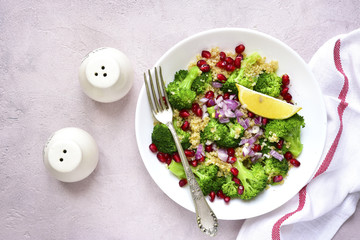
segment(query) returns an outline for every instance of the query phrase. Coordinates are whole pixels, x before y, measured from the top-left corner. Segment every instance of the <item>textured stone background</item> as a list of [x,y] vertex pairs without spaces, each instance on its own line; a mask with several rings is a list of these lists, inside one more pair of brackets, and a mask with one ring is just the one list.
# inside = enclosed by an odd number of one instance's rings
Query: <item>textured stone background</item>
[[[152,66],[169,48],[182,39],[204,30],[221,27],[243,27],[258,30],[278,38],[294,49],[307,61],[325,41],[334,36],[360,27],[360,4],[358,0],[338,0],[290,1],[278,0],[246,1],[157,1],[151,0],[113,1],[50,1],[0,0],[0,227],[0,239],[202,239],[208,239],[195,227],[194,214],[177,205],[160,190],[147,172],[138,152],[134,134],[135,105],[142,82],[142,72]],[[52,132],[67,126],[79,127],[89,132],[96,140],[100,149],[100,162],[94,173],[83,181],[71,184],[62,183],[52,178],[46,171],[42,162],[42,148]],[[88,52],[103,46],[110,46],[121,50],[130,58],[135,69],[135,80],[133,88],[125,98],[115,103],[105,104],[94,102],[82,93],[78,81],[78,69],[82,59]],[[341,227],[334,239],[359,239],[360,210]],[[216,239],[235,239],[243,221],[220,221],[221,229]]]

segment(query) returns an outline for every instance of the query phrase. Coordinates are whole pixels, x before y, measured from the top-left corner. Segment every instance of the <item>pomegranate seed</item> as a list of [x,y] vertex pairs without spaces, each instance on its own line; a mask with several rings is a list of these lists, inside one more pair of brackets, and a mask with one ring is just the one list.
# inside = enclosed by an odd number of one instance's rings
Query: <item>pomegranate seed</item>
[[195,151],[186,149],[185,151],[184,149],[184,152],[187,158],[188,156],[190,158],[195,156]]
[[190,164],[191,166],[196,167],[198,166],[198,162],[195,160],[193,161],[191,161]]
[[157,155],[158,160],[163,163],[167,162],[166,161],[166,158],[164,153],[160,152],[158,152]]
[[284,96],[288,93],[289,89],[288,87],[284,87],[281,91],[280,95],[281,93],[281,96]]
[[209,195],[210,197],[210,201],[213,202],[215,198],[215,192],[213,191],[211,191]]
[[227,152],[229,156],[234,156],[235,155],[235,151],[234,148],[229,148],[228,147]]
[[178,152],[176,152],[172,154],[172,159],[174,159],[174,161],[179,163],[180,161],[181,163],[181,159]]
[[225,198],[224,196],[224,200],[226,203],[230,202],[230,200],[231,198],[227,196]]
[[220,74],[219,75],[218,73],[217,78],[221,83],[225,83],[227,80],[228,79],[224,76],[226,75]]
[[226,56],[225,52],[220,52],[219,54],[220,60],[225,60]]
[[255,116],[255,114],[249,111],[247,115],[248,115],[249,118],[254,118]]
[[202,65],[200,66],[202,67],[199,67],[202,72],[209,72],[210,70],[210,65],[208,64],[204,64]]
[[166,160],[166,164],[169,165],[171,164],[172,158],[169,158]]
[[228,64],[229,64],[233,65],[234,63],[234,59],[233,59],[230,57],[226,57],[225,60],[227,63]]
[[241,44],[237,46],[236,47],[235,49],[236,53],[241,54],[243,51],[244,53],[245,47],[243,44]]
[[223,99],[226,100],[230,98],[230,93],[228,92],[223,95]]
[[197,103],[193,103],[192,106],[191,110],[195,113],[196,113],[197,109],[201,108],[199,107],[201,106]]
[[168,160],[170,159],[170,161],[172,157],[171,154],[168,153],[164,153],[164,155],[167,161]]
[[244,190],[244,186],[242,185],[241,184],[238,188],[238,194],[241,195],[243,194]]
[[209,145],[205,145],[205,151],[208,152],[212,152],[213,150],[213,145],[211,144]]
[[290,93],[286,93],[283,97],[285,101],[286,100],[288,102],[290,102],[292,98],[292,95]]
[[153,143],[152,142],[149,146],[150,151],[154,153],[156,153],[158,150],[155,144]]
[[200,68],[202,65],[207,64],[205,60],[200,60],[197,62],[197,66]]
[[235,176],[237,176],[239,172],[237,168],[234,167],[230,169],[230,172]]
[[243,58],[244,57],[240,54],[238,55],[237,55],[234,61],[234,65],[236,68],[240,68],[241,66],[241,62]]
[[214,92],[212,91],[207,91],[205,94],[205,98],[210,99],[214,97]]
[[216,195],[217,195],[218,198],[224,198],[225,196],[222,190],[219,190]]
[[187,179],[181,179],[179,182],[179,186],[182,187],[186,185],[187,183]]
[[273,181],[274,183],[281,182],[283,180],[283,176],[282,175],[278,175],[273,177]]
[[188,130],[190,125],[188,121],[184,121],[184,122],[181,127],[182,130],[184,131]]
[[180,117],[185,118],[191,115],[190,114],[188,111],[189,110],[183,109],[181,111],[180,109],[179,115]]
[[204,162],[205,160],[205,156],[201,155],[200,159],[197,160],[200,162]]
[[202,109],[200,108],[198,108],[195,113],[195,115],[199,116],[197,117],[202,117],[203,113]]
[[293,158],[289,160],[290,164],[291,164],[295,167],[299,167],[300,166],[300,162],[296,159]]
[[226,61],[222,60],[220,61],[215,65],[218,67],[222,69],[225,69],[227,64]]
[[252,150],[256,152],[260,152],[261,150],[261,145],[259,144],[255,144],[252,149]]
[[284,155],[285,159],[288,160],[292,159],[293,157],[292,153],[290,152],[286,152]]
[[233,156],[229,156],[227,160],[227,164],[228,163],[232,164],[236,162],[237,158]]
[[266,118],[262,118],[262,125],[266,125],[268,123],[268,119]]
[[227,64],[225,68],[226,70],[231,72],[235,70],[235,66],[231,64]]
[[290,80],[290,79],[288,75],[287,74],[283,74],[285,75],[282,75],[282,81],[283,85],[287,86],[288,84],[289,86]]
[[284,141],[285,140],[281,139],[276,143],[276,148],[280,150],[282,149]]
[[205,50],[203,50],[201,54],[202,57],[206,58],[210,58],[211,57],[211,53],[209,51]]
[[232,180],[233,181],[237,184],[240,185],[241,185],[241,184],[240,180],[236,177],[233,177]]

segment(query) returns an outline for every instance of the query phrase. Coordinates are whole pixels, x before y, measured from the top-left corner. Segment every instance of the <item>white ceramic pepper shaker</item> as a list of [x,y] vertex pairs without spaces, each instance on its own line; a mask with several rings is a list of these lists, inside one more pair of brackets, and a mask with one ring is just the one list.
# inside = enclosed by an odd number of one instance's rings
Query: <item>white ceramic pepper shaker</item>
[[105,47],[97,49],[88,54],[82,61],[79,71],[79,80],[82,88],[86,95],[96,101],[105,103],[112,102],[119,100],[127,94],[131,88],[133,83],[133,70],[130,61],[126,55],[117,49]]
[[92,136],[84,130],[77,128],[70,127],[68,128],[64,128],[57,131],[50,137],[44,148],[43,160],[46,168],[50,173],[52,175],[57,179],[64,182],[76,182],[82,180],[91,174],[98,164],[99,153],[97,145]]

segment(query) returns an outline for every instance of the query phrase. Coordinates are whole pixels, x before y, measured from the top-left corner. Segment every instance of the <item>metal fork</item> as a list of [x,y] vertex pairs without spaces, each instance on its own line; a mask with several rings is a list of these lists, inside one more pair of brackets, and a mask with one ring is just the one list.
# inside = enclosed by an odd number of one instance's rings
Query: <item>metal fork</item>
[[218,221],[216,216],[209,206],[192,172],[177,134],[173,125],[173,112],[168,99],[165,88],[165,84],[162,75],[161,67],[159,67],[159,75],[156,67],[154,68],[156,84],[156,89],[155,89],[152,76],[150,70],[148,70],[148,75],[150,84],[150,88],[145,72],[144,74],[144,78],[148,99],[153,116],[160,122],[164,124],[168,127],[172,134],[185,171],[188,183],[190,187],[191,194],[195,207],[197,222],[200,230],[211,236],[216,234],[218,226]]

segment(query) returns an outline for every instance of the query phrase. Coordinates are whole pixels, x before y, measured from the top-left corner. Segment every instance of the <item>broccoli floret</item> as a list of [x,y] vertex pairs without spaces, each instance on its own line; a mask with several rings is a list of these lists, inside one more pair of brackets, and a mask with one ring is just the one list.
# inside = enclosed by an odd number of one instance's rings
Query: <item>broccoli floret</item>
[[[159,152],[168,153],[170,154],[177,151],[177,149],[172,135],[170,131],[166,125],[164,124],[156,124],[153,129],[152,136],[152,143],[154,143],[158,149]],[[190,133],[184,131],[176,126],[175,127],[175,128],[177,132],[183,148],[186,149],[190,147]]]
[[183,167],[181,163],[173,161],[172,160],[168,167],[171,172],[177,177],[180,179],[185,179],[186,177],[186,175]]
[[182,130],[182,128],[178,126],[176,118],[175,117],[173,121],[173,125],[175,129],[175,130],[183,148],[184,149],[188,149],[191,145],[190,140],[190,136],[191,136],[190,132],[189,132]]
[[186,77],[188,73],[188,71],[186,70],[179,70],[179,71],[175,73],[174,82],[182,82]]
[[232,178],[225,178],[227,179],[226,183],[223,184],[221,188],[221,189],[225,195],[230,197],[233,198],[240,197],[240,194],[239,196],[238,191],[239,185],[232,181]]
[[192,168],[192,170],[202,191],[204,195],[207,195],[212,191],[216,192],[221,189],[221,186],[225,183],[226,179],[223,177],[217,177],[217,174],[219,170],[219,167],[213,164],[207,165],[202,164],[195,168]]
[[266,188],[267,184],[268,177],[263,167],[260,162],[258,162],[252,165],[251,169],[246,168],[243,164],[243,163],[238,160],[232,165],[237,168],[239,172],[238,177],[244,187],[244,192],[240,196],[241,199],[245,200],[249,200],[255,197],[259,194]]
[[282,78],[276,75],[276,73],[262,73],[257,80],[257,82],[255,86],[254,85],[254,90],[261,93],[274,97],[278,97],[280,95],[282,82]]
[[281,120],[273,120],[269,121],[265,128],[265,136],[270,140],[275,137],[278,138],[282,138],[286,142],[285,146],[289,145],[288,151],[289,151],[296,157],[301,153],[303,146],[300,138],[301,128],[305,127],[305,122],[303,117],[298,114],[296,114],[291,117],[287,119]]
[[268,176],[268,183],[271,184],[277,184],[273,182],[273,177],[276,176],[280,175],[284,177],[283,178],[287,175],[289,168],[289,166],[288,161],[284,160],[280,161],[279,160],[272,157],[271,157],[262,162],[264,163],[264,168],[265,172]]
[[244,133],[244,129],[239,123],[235,122],[236,123],[230,122],[228,123],[226,123],[226,125],[228,129],[227,134],[219,140],[215,142],[217,143],[216,144],[221,147],[225,147],[227,148],[232,147],[236,147],[238,146]]
[[197,95],[204,93],[208,88],[209,87],[211,82],[212,82],[212,76],[209,71],[205,73],[203,73],[195,79],[193,83],[192,82],[191,90],[195,91]]
[[180,110],[185,109],[191,108],[192,104],[196,97],[196,92],[190,89],[195,79],[202,73],[198,67],[194,65],[187,73],[186,77],[183,78],[185,72],[178,72],[175,76],[175,80],[169,83],[166,89],[168,96],[170,104],[172,107]]
[[[221,187],[226,181],[225,177],[219,177],[217,176],[219,169],[219,167],[213,164],[208,165],[202,164],[196,167],[191,167],[191,169],[204,195],[207,195],[212,191],[216,192],[221,189]],[[174,175],[180,179],[182,179],[186,178],[186,175],[182,164],[174,161],[172,161],[169,166],[169,169]]]
[[261,59],[260,53],[255,52],[249,55],[242,61],[240,69],[236,69],[230,76],[220,89],[224,92],[230,92],[235,94],[239,94],[237,89],[236,84],[239,84],[252,90],[255,85],[257,80],[257,76],[251,76],[251,71],[252,67]]
[[226,125],[219,123],[217,119],[211,118],[207,125],[204,129],[200,134],[201,138],[201,141],[204,142],[207,140],[214,141],[212,142],[225,138],[229,131]]

